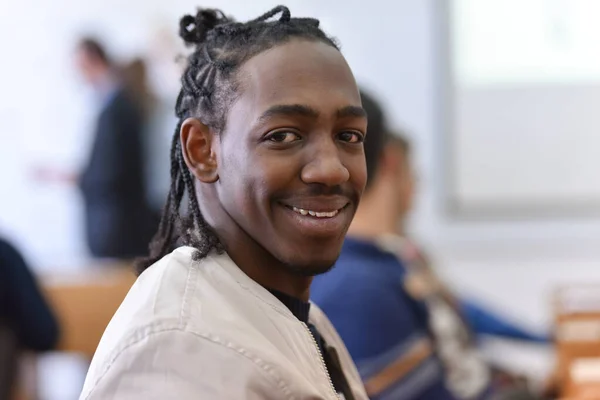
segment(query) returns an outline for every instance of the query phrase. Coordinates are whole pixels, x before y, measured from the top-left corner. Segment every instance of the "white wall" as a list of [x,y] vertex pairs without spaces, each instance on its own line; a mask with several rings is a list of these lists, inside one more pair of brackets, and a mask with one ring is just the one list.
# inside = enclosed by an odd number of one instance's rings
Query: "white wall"
[[[381,96],[395,124],[409,129],[415,142],[421,193],[414,219],[415,232],[433,251],[443,273],[458,286],[483,297],[492,304],[510,310],[520,319],[537,327],[548,320],[548,292],[553,285],[564,280],[583,281],[600,280],[600,274],[594,266],[600,261],[600,222],[596,220],[489,221],[458,221],[447,215],[443,201],[444,169],[442,150],[446,135],[440,120],[443,93],[441,81],[446,62],[442,56],[444,47],[438,21],[438,5],[446,0],[349,1],[296,0],[287,2],[293,14],[319,17],[327,31],[340,39],[344,52],[359,81]],[[0,5],[0,48],[5,51],[0,79],[0,180],[3,184],[0,199],[0,228],[13,235],[39,267],[77,265],[86,254],[80,238],[78,193],[72,189],[43,186],[30,180],[25,168],[40,160],[75,167],[85,155],[83,147],[82,95],[69,64],[70,51],[77,35],[88,31],[104,33],[119,55],[146,47],[151,24],[176,26],[177,17],[194,10],[196,2],[191,0],[95,0],[79,1],[7,0]],[[241,19],[255,17],[276,2],[227,0],[202,2],[203,6],[218,6]]]
[[[562,207],[562,214],[600,212],[600,180],[596,177],[600,166],[600,138],[597,134],[600,124],[595,105],[600,102],[600,55],[595,50],[600,39],[600,29],[596,17],[600,11],[600,3],[587,0],[548,1],[544,0],[453,0],[451,19],[452,82],[454,89],[453,175],[452,192],[456,207],[467,213],[484,208],[528,215],[557,214]],[[507,170],[519,171],[506,180]],[[510,20],[510,30],[505,29]]]

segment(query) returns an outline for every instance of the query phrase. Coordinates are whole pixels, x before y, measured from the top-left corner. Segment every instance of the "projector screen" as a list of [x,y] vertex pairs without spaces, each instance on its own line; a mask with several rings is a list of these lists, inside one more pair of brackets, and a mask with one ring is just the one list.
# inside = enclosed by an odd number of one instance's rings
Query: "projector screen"
[[453,210],[463,214],[503,215],[574,214],[589,210],[600,211],[600,22],[600,0],[451,0],[449,10],[449,32],[450,86],[448,159],[449,195]]

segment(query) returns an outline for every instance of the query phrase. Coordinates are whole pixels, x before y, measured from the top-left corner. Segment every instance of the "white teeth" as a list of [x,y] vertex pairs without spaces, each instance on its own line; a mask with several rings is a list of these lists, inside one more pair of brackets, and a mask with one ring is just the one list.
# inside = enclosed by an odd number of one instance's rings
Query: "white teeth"
[[317,217],[321,218],[328,217],[330,218],[331,217],[335,216],[338,212],[336,209],[335,211],[329,212],[325,212],[315,213]]
[[336,210],[328,212],[318,212],[310,210],[307,210],[295,207],[292,207],[293,211],[300,214],[304,216],[308,215],[319,218],[331,218],[335,216],[339,213],[339,210]]

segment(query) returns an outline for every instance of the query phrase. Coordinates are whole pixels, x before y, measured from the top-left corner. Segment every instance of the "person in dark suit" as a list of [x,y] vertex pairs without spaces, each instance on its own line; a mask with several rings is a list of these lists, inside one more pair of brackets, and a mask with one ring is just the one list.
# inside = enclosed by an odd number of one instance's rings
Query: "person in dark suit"
[[99,110],[93,143],[89,160],[78,180],[85,204],[87,242],[92,255],[99,257],[127,259],[145,255],[150,241],[158,223],[158,218],[151,210],[146,197],[144,169],[144,114],[142,105],[137,102],[128,88],[121,83],[103,47],[95,39],[85,38],[80,43],[77,49],[77,65],[84,79],[94,89],[99,105]]

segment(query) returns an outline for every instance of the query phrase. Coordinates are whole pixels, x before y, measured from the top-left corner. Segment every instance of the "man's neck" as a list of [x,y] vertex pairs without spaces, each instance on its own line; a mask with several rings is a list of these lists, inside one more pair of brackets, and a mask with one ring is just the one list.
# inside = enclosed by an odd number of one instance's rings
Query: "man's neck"
[[201,206],[201,211],[209,225],[213,227],[225,247],[226,252],[232,260],[246,275],[266,289],[273,289],[298,299],[305,301],[309,301],[310,288],[313,278],[312,276],[303,276],[292,271],[290,267],[283,264],[250,237],[234,223],[216,224],[217,219],[223,221],[231,217],[221,209],[217,207],[212,209],[212,213],[203,208],[205,204]]
[[267,251],[252,245],[250,249],[238,248],[234,251],[228,252],[228,254],[238,267],[248,276],[266,289],[273,289],[300,300],[305,301],[309,301],[310,288],[313,278],[312,276],[302,276],[291,271],[270,255],[259,254]]

